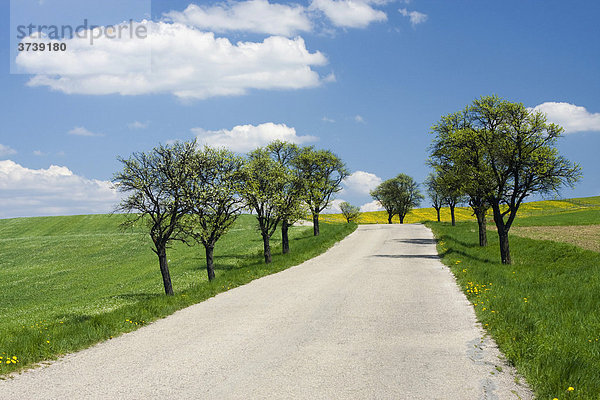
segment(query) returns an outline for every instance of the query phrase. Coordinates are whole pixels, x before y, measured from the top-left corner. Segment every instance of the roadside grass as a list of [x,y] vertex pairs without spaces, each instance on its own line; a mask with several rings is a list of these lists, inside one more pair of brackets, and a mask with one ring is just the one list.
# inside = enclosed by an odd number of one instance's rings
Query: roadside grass
[[502,265],[499,261],[499,251],[494,231],[488,231],[490,245],[484,248],[478,246],[477,223],[463,222],[454,227],[447,223],[428,222],[427,226],[431,228],[438,239],[438,251],[444,263],[449,266],[466,295],[473,305],[480,322],[493,338],[507,358],[527,380],[540,399],[600,399],[600,261],[600,254],[571,245],[551,241],[535,240],[511,235],[511,253],[514,265]]
[[89,346],[135,329],[190,305],[200,302],[229,289],[298,264],[321,253],[356,229],[356,224],[322,223],[320,236],[314,238],[311,227],[292,227],[289,232],[291,253],[285,256],[281,254],[280,234],[276,233],[272,239],[273,262],[265,266],[262,254],[262,241],[253,216],[241,216],[232,230],[219,241],[215,249],[215,266],[216,278],[212,283],[207,281],[203,247],[176,243],[168,252],[175,296],[165,296],[157,260],[147,233],[140,227],[124,232],[119,229],[123,215],[87,215],[81,216],[26,218],[0,220],[0,355],[0,376]]

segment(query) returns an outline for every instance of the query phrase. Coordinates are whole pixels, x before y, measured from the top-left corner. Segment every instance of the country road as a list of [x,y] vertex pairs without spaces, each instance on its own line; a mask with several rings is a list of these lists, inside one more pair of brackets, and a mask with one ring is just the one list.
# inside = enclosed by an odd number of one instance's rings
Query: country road
[[0,392],[5,399],[145,399],[149,398],[198,399],[475,399],[528,399],[534,397],[526,387],[516,384],[512,369],[498,358],[499,353],[477,324],[472,307],[458,288],[451,273],[438,259],[432,234],[425,226],[416,225],[364,225],[324,254],[300,265],[224,293],[138,330],[64,358],[48,366],[35,369],[0,382]]

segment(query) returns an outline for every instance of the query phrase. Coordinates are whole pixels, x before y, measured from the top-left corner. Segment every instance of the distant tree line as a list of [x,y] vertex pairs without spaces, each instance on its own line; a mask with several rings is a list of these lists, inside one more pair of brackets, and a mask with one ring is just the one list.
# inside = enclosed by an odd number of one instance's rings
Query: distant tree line
[[256,217],[263,244],[264,263],[272,261],[270,239],[280,225],[281,227],[283,253],[289,253],[288,227],[307,213],[312,214],[314,235],[319,235],[319,214],[331,204],[332,196],[341,189],[341,182],[349,174],[342,160],[331,151],[299,146],[277,140],[242,157],[228,150],[209,147],[199,148],[196,141],[157,146],[148,152],[135,152],[128,158],[117,158],[122,164],[122,170],[115,175],[113,181],[118,190],[129,195],[118,205],[117,210],[129,214],[124,226],[132,225],[140,221],[146,224],[158,258],[166,295],[173,295],[173,290],[168,265],[167,250],[172,242],[199,243],[205,247],[207,273],[209,281],[215,278],[213,253],[216,243],[228,230],[244,210],[251,211]]
[[527,109],[522,103],[513,103],[496,96],[486,96],[475,100],[463,110],[443,116],[432,128],[434,136],[428,163],[434,171],[426,180],[427,191],[438,214],[442,204],[450,206],[453,226],[455,224],[454,207],[461,202],[468,202],[478,222],[480,246],[487,246],[486,223],[486,214],[491,207],[499,239],[501,261],[505,264],[511,263],[508,235],[521,203],[534,192],[544,194],[555,192],[563,185],[572,185],[582,176],[580,167],[559,155],[555,145],[563,130],[559,125],[548,123],[545,114]]

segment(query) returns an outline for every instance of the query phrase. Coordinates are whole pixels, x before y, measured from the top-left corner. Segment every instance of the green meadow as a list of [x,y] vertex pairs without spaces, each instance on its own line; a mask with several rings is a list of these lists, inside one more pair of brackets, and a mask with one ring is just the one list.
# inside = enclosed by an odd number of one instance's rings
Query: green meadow
[[323,252],[357,228],[354,224],[321,223],[321,236],[313,237],[312,227],[290,227],[290,255],[281,255],[280,233],[276,232],[272,239],[273,262],[265,266],[262,254],[262,241],[253,216],[242,215],[233,227],[217,244],[215,251],[215,281],[208,283],[203,247],[175,243],[168,253],[170,270],[176,296],[165,296],[157,260],[148,235],[140,225],[128,231],[120,230],[123,215],[84,215],[78,216],[26,218],[0,220],[0,342],[0,375],[72,352],[132,330],[187,306],[200,302],[221,292],[300,263]]
[[[574,239],[573,232],[585,229],[600,233],[600,197],[568,200],[557,205],[549,201],[526,205],[525,211],[516,221],[510,236],[512,265],[500,264],[496,231],[488,229],[489,246],[482,248],[478,246],[476,222],[460,222],[454,227],[448,223],[427,222],[438,239],[438,250],[444,263],[448,265],[456,277],[459,284],[473,305],[479,320],[487,332],[492,336],[507,359],[525,378],[540,399],[600,399],[600,279],[600,252],[585,249],[589,236]],[[531,227],[537,232],[551,231],[550,240],[541,240],[523,236],[531,234]],[[492,228],[493,222],[488,221],[488,228]]]

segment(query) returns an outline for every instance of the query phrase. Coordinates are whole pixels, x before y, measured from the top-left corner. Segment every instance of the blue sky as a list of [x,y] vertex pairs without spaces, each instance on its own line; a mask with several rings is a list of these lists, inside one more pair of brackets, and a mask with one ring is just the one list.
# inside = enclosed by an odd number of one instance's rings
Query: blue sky
[[[430,128],[442,115],[459,110],[479,96],[494,94],[541,110],[567,130],[557,145],[562,154],[583,167],[584,178],[575,188],[562,190],[563,197],[600,195],[600,171],[597,160],[600,147],[600,26],[597,22],[600,2],[518,1],[476,2],[457,1],[315,0],[289,2],[260,0],[246,1],[136,1],[120,9],[117,2],[87,2],[88,8],[74,9],[70,0],[13,0],[13,13],[7,1],[0,4],[2,23],[0,57],[5,60],[0,78],[2,90],[0,101],[0,217],[110,212],[118,199],[108,182],[120,166],[116,157],[150,149],[159,143],[190,139],[243,151],[276,137],[335,151],[353,172],[338,197],[361,206],[372,201],[367,192],[379,182],[403,172],[422,182],[428,173],[425,161],[431,139]],[[70,40],[65,54],[20,54],[17,60],[15,23],[29,20],[33,24],[80,23],[83,17],[97,24],[118,24],[131,18],[153,31],[146,39],[124,43],[104,38],[92,46]],[[11,75],[11,67],[23,73]]]

